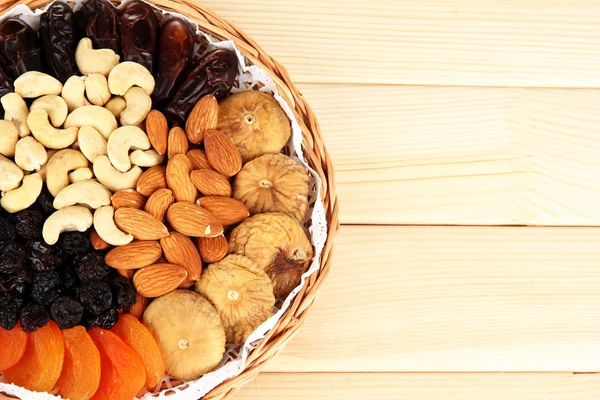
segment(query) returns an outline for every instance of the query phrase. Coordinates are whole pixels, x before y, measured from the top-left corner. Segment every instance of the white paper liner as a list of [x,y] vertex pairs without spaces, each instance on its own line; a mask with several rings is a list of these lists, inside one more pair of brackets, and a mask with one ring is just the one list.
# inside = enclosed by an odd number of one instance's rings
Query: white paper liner
[[[290,293],[275,314],[256,329],[243,346],[229,346],[221,363],[215,371],[206,374],[197,380],[155,393],[147,393],[140,398],[144,400],[168,398],[172,400],[199,399],[226,380],[238,375],[242,372],[248,356],[281,318],[305,283],[306,279],[319,270],[321,253],[327,238],[327,221],[321,194],[321,179],[305,160],[302,150],[302,132],[290,106],[278,93],[276,85],[266,72],[257,66],[250,65],[232,41],[219,41],[198,29],[198,25],[192,20],[180,14],[160,10],[165,16],[176,15],[186,19],[196,28],[197,34],[203,35],[209,40],[211,48],[226,48],[237,52],[240,64],[240,71],[237,84],[232,91],[258,90],[273,94],[291,121],[293,133],[283,152],[301,162],[309,171],[308,213],[302,224],[309,234],[314,250],[314,256],[309,269],[302,277],[300,285]],[[60,396],[47,393],[33,392],[12,384],[3,383],[0,374],[0,392],[19,397],[23,400],[33,400],[60,399]],[[40,16],[45,8],[32,11],[26,6],[20,5],[0,17],[0,22],[7,18],[17,16],[38,30]],[[85,1],[77,0],[73,3],[76,11]],[[129,0],[125,0],[119,8],[123,7]],[[154,8],[159,8],[150,3]]]

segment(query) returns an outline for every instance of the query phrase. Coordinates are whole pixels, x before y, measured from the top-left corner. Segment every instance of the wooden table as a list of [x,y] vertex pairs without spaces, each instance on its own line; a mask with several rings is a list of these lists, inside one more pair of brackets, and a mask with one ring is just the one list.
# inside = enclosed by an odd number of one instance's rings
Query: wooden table
[[600,399],[600,333],[600,228],[600,159],[600,0],[202,0],[221,15],[237,24],[287,67],[319,117],[336,169],[343,225],[337,243],[333,270],[300,334],[255,382],[243,389],[236,399],[266,399],[573,400]]

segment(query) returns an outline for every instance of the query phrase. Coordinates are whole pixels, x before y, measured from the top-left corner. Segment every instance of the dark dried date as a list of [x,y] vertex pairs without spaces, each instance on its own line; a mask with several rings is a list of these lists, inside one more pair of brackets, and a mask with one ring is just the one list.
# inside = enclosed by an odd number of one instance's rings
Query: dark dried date
[[127,4],[121,15],[120,27],[122,54],[122,61],[130,61],[138,63],[144,66],[152,73],[154,69],[154,62],[157,46],[157,40],[159,25],[153,9],[150,5],[141,1],[134,1]]
[[[1,67],[0,68],[0,98],[6,94],[11,92],[14,91],[13,82],[11,78],[7,75]],[[0,119],[4,118],[4,114],[5,112],[0,102]]]
[[40,22],[40,37],[43,44],[47,62],[51,74],[64,83],[69,77],[78,73],[75,58],[75,50],[77,43],[75,28],[74,14],[70,6],[63,2],[59,1],[52,4],[44,14],[42,14]]
[[88,0],[75,14],[76,21],[84,32],[86,37],[91,39],[95,49],[104,48],[113,50],[116,54],[120,54],[119,25],[119,18],[117,10],[108,0]]
[[28,71],[43,71],[43,61],[41,44],[37,34],[27,23],[15,18],[11,18],[4,21],[0,26],[0,62],[2,62],[5,72],[10,78],[15,79],[20,75]]
[[231,89],[235,81],[239,69],[237,56],[234,52],[224,49],[219,49],[211,52],[204,57],[199,64],[189,75],[184,81],[173,99],[168,105],[165,110],[165,115],[170,122],[182,126],[187,118],[192,109],[199,99],[207,95],[213,95],[219,100],[227,95]]

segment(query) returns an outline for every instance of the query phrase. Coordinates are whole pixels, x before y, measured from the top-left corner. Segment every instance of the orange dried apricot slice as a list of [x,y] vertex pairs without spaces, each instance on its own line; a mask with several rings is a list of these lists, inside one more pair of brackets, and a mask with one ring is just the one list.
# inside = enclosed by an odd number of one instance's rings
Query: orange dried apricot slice
[[48,392],[53,389],[61,373],[64,355],[64,345],[61,332],[57,324],[50,320],[47,325],[31,333],[27,333],[27,343],[25,351],[22,358],[15,365],[4,372],[7,381],[23,387],[29,390],[41,392]]
[[92,398],[92,400],[132,400],[140,390],[144,387],[146,376],[144,365],[137,353],[122,340],[112,332],[99,328],[93,328],[88,332],[92,340],[100,352],[101,366],[101,375],[99,388]]
[[138,353],[145,367],[146,373],[146,379],[145,388],[153,389],[160,382],[165,373],[165,366],[158,346],[154,338],[148,329],[136,318],[129,314],[122,314],[117,324],[110,330]]
[[65,353],[62,372],[57,383],[60,393],[63,397],[72,400],[88,400],[92,397],[99,387],[101,370],[100,363],[100,354],[98,350],[83,326],[77,326],[62,331],[65,349]]
[[1,327],[0,328],[0,343],[2,346],[2,351],[0,351],[0,371],[3,371],[15,365],[22,357],[25,351],[27,341],[27,337],[25,333],[22,329],[19,322],[12,330],[7,330]]

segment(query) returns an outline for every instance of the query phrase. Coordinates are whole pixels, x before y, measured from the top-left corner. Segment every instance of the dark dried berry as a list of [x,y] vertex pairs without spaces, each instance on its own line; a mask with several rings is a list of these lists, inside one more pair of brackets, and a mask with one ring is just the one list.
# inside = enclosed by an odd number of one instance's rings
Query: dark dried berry
[[0,294],[16,294],[22,297],[25,293],[27,283],[23,276],[17,275],[9,275],[11,276],[0,275]]
[[58,324],[61,329],[66,329],[74,327],[80,323],[83,315],[84,308],[79,302],[69,297],[63,296],[56,299],[51,306],[51,315],[53,320]]
[[47,272],[41,272],[36,275],[33,282],[31,297],[40,304],[48,306],[61,294],[61,281],[59,275],[56,271],[49,271]]
[[45,272],[54,269],[56,265],[56,253],[54,247],[49,245],[43,241],[38,241],[32,240],[27,243],[27,260],[32,269],[38,272]]
[[136,301],[136,292],[133,283],[129,280],[121,276],[116,276],[111,284],[113,291],[113,297],[115,302],[115,306],[120,309],[127,309],[133,305]]
[[16,233],[15,234],[15,229],[12,223],[6,217],[0,216],[0,241],[14,241]]
[[22,305],[22,299],[18,297],[11,294],[5,295],[0,295],[0,327],[10,331],[17,323]]
[[68,232],[60,234],[59,245],[66,253],[73,255],[78,255],[86,253],[90,250],[90,242],[88,236],[90,235],[85,233],[79,232]]
[[105,279],[109,274],[110,270],[104,260],[104,254],[99,252],[91,252],[79,258],[76,264],[76,270],[79,278],[82,282],[101,281]]
[[110,286],[106,283],[102,282],[91,282],[81,286],[78,290],[78,294],[79,300],[83,305],[87,311],[95,315],[99,315],[111,307],[113,298]]
[[0,245],[0,273],[9,274],[15,274],[19,272],[24,263],[26,256],[26,251],[24,247],[20,244],[12,242],[5,242]]
[[89,316],[86,319],[86,324],[89,326],[98,326],[103,329],[110,329],[117,323],[119,319],[119,315],[116,309],[109,309],[109,310],[97,316]]
[[14,224],[16,232],[20,237],[27,240],[40,239],[42,235],[42,230],[45,219],[41,211],[30,209],[26,209],[15,214]]
[[37,203],[46,214],[49,215],[55,212],[56,210],[53,206],[54,197],[52,196],[45,186],[44,187],[40,195],[38,196]]
[[50,319],[50,315],[46,309],[40,305],[34,302],[31,302],[24,307],[21,311],[20,316],[21,322],[21,326],[24,331],[29,333],[35,331],[40,328],[44,326],[48,323]]
[[74,267],[71,265],[66,264],[68,265],[64,265],[61,269],[61,276],[63,284],[63,287],[68,289],[72,288],[78,283],[78,279],[77,274]]

